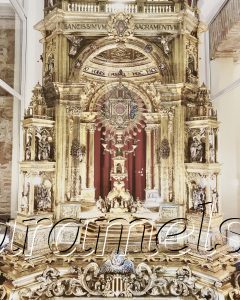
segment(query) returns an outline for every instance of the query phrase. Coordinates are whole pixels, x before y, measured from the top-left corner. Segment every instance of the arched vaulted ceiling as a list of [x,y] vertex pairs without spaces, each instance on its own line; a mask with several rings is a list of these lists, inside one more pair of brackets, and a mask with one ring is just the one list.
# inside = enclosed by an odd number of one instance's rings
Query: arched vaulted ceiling
[[117,42],[112,38],[103,38],[94,42],[84,49],[75,61],[73,70],[69,80],[76,81],[83,75],[87,77],[109,80],[117,78],[120,68],[123,72],[123,77],[126,79],[150,78],[154,76],[163,83],[171,82],[172,73],[169,61],[161,49],[154,44],[144,40],[134,37],[133,37],[122,43]]

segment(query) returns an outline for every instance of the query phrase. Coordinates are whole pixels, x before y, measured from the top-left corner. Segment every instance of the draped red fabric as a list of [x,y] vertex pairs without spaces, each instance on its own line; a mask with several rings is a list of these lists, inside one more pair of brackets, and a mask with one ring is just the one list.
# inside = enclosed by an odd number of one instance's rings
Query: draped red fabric
[[142,132],[137,132],[137,134],[136,139],[139,140],[137,147],[134,153],[131,153],[128,158],[128,177],[129,189],[134,198],[134,199],[139,198],[140,200],[144,200],[145,199],[146,177],[146,137],[145,130],[140,131]]
[[98,199],[100,195],[101,179],[101,154],[102,150],[101,141],[101,132],[97,130],[95,131],[94,142],[94,185],[96,190],[95,195],[96,199]]
[[94,156],[94,182],[96,191],[95,195],[97,200],[98,199],[100,195],[104,199],[108,194],[112,187],[112,184],[110,179],[111,165],[111,156],[109,152],[104,151],[104,149],[102,145],[102,139],[104,138],[103,133],[103,129],[100,131],[95,131]]
[[[128,189],[135,199],[138,198],[141,200],[145,200],[146,176],[146,137],[145,130],[141,130],[143,131],[137,133],[136,139],[139,140],[138,145],[135,152],[127,155],[127,160],[126,165],[128,173],[128,178],[126,181],[126,189]],[[103,149],[101,138],[103,138],[103,131],[95,131],[95,150],[94,171],[94,178],[96,193],[96,200],[100,196],[104,199],[112,188],[112,183],[110,179],[110,174],[112,161],[111,160],[111,156],[108,152],[104,152]],[[125,149],[126,150],[132,150],[132,142],[129,142]]]

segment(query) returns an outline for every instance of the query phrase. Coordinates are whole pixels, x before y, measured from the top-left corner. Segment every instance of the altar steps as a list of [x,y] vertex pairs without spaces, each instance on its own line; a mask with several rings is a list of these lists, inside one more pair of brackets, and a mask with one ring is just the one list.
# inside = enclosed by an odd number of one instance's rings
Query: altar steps
[[94,249],[97,254],[101,254],[103,250],[106,253],[110,253],[116,250],[120,249],[124,252],[127,246],[128,252],[139,252],[143,250],[149,249],[153,249],[156,244],[156,238],[157,230],[151,224],[147,223],[140,225],[136,225],[131,228],[130,225],[123,224],[121,228],[120,224],[109,227],[110,224],[101,224],[100,228],[96,223],[91,223],[86,227],[82,229],[80,243],[81,247],[83,244],[85,249],[91,248]]

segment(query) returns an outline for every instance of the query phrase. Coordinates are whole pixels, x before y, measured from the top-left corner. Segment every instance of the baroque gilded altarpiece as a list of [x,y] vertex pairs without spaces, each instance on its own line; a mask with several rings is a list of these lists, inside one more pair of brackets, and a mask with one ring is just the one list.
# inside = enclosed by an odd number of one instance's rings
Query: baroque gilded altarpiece
[[[22,124],[24,149],[21,164],[18,216],[10,231],[15,246],[5,251],[1,268],[6,280],[1,289],[1,299],[59,299],[70,297],[153,297],[203,299],[239,299],[239,273],[235,274],[233,283],[234,257],[227,254],[228,246],[218,228],[222,221],[221,206],[219,194],[218,133],[219,123],[206,86],[198,83],[198,53],[199,35],[203,27],[200,22],[195,1],[174,0],[149,2],[143,1],[117,3],[104,1],[85,2],[77,1],[45,1],[45,18],[35,26],[43,34],[43,83],[35,86],[32,99]],[[184,240],[180,236],[184,222],[188,225]],[[134,224],[132,232],[129,236],[129,224]],[[158,241],[158,253],[155,253],[155,240]],[[178,220],[178,225],[172,226],[171,220]],[[71,255],[73,240],[77,246]],[[184,252],[184,241],[188,246],[189,251]],[[173,238],[164,245],[164,238]],[[122,256],[128,244],[127,255]]]

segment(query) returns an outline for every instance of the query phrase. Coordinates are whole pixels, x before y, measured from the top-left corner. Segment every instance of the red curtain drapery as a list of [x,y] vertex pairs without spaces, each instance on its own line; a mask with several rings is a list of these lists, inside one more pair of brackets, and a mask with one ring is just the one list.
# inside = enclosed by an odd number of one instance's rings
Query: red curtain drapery
[[[139,198],[141,200],[145,200],[146,176],[146,136],[144,128],[141,132],[137,132],[136,139],[139,140],[137,147],[134,152],[127,155],[126,167],[128,172],[128,178],[125,183],[126,183],[126,189],[128,189],[135,199]],[[100,131],[95,131],[94,156],[94,180],[96,192],[96,199],[100,197],[105,198],[112,188],[112,183],[110,179],[110,174],[112,165],[111,154],[105,151],[102,145],[102,140],[104,137],[103,133],[104,129]],[[132,150],[132,140],[125,148],[125,150]]]

